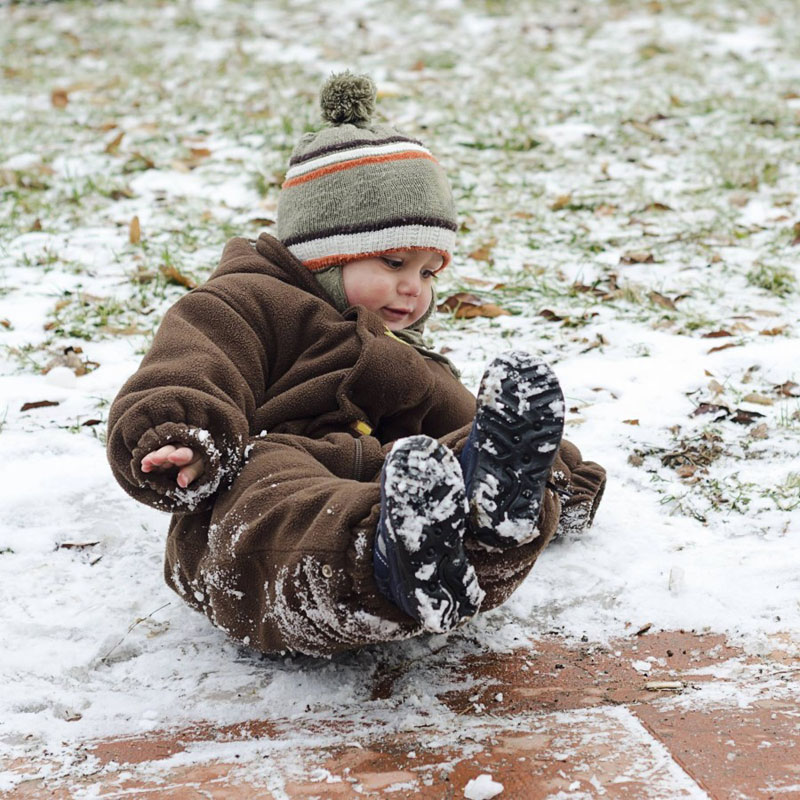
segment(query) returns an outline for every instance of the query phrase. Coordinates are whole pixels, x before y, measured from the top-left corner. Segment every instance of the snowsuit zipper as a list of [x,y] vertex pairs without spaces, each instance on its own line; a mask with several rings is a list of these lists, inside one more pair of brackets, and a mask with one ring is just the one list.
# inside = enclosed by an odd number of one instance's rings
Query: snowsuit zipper
[[354,440],[355,447],[354,464],[353,470],[354,474],[354,479],[357,481],[361,481],[361,474],[363,470],[363,445],[359,437]]

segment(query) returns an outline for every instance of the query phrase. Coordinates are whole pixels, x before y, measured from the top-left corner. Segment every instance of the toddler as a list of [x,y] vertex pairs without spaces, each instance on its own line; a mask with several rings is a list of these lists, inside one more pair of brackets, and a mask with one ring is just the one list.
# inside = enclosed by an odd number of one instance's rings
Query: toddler
[[441,167],[423,144],[371,119],[376,91],[369,78],[344,73],[329,79],[320,97],[326,128],[303,136],[292,154],[279,202],[276,238],[263,232],[257,241],[235,238],[227,243],[218,267],[205,284],[185,295],[168,311],[141,366],[120,390],[109,415],[108,457],[117,480],[135,498],[172,514],[164,569],[168,585],[230,636],[263,652],[297,651],[318,656],[428,632],[446,632],[506,600],[528,573],[542,549],[557,531],[590,525],[605,485],[605,472],[562,438],[565,405],[557,380],[548,366],[523,351],[503,354],[487,367],[476,402],[445,357],[427,348],[421,332],[435,307],[434,276],[449,265],[457,224],[450,187]]

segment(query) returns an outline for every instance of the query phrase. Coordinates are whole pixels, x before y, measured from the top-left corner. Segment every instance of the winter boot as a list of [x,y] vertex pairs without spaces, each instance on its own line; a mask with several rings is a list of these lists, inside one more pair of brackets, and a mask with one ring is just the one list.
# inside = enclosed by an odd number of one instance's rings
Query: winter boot
[[562,438],[565,412],[563,396],[557,379],[547,364],[525,352],[513,351],[497,357],[485,371],[478,396],[478,410],[468,439],[460,456],[469,506],[470,531],[481,544],[490,549],[501,549],[518,546],[536,538],[541,504],[547,481]]
[[428,436],[418,435],[398,440],[387,457],[381,474],[381,509],[373,554],[375,579],[380,591],[404,612],[421,623],[426,630],[439,633],[450,630],[477,613],[484,594],[480,588],[473,567],[467,560],[463,546],[467,509],[463,478],[458,460],[448,448]]

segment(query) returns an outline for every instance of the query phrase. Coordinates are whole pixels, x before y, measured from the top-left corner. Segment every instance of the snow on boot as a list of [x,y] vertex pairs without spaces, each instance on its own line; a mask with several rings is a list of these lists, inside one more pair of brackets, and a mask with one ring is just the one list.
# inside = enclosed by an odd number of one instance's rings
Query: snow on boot
[[502,549],[527,543],[538,536],[537,525],[545,486],[563,434],[565,409],[563,395],[556,376],[544,362],[525,352],[513,351],[497,357],[485,371],[478,396],[478,408],[471,432],[460,458],[464,476],[470,511],[470,532],[485,546],[491,549]]
[[485,593],[480,589],[473,566],[467,560],[463,545],[466,524],[467,506],[463,479],[458,460],[448,448],[428,436],[418,435],[398,440],[387,457],[381,476],[381,511],[374,548],[374,566],[376,582],[381,592],[403,611],[420,622],[427,631],[439,633],[450,630],[477,613]]

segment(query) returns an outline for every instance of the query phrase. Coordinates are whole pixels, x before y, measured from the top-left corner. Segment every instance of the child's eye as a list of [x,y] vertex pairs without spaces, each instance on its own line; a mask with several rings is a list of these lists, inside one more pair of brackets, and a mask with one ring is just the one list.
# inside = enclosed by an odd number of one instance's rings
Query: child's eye
[[393,269],[397,269],[403,266],[403,260],[383,256],[382,259],[389,267]]
[[437,273],[431,270],[426,269],[424,270],[423,270],[421,274],[424,279],[428,279],[435,278]]

